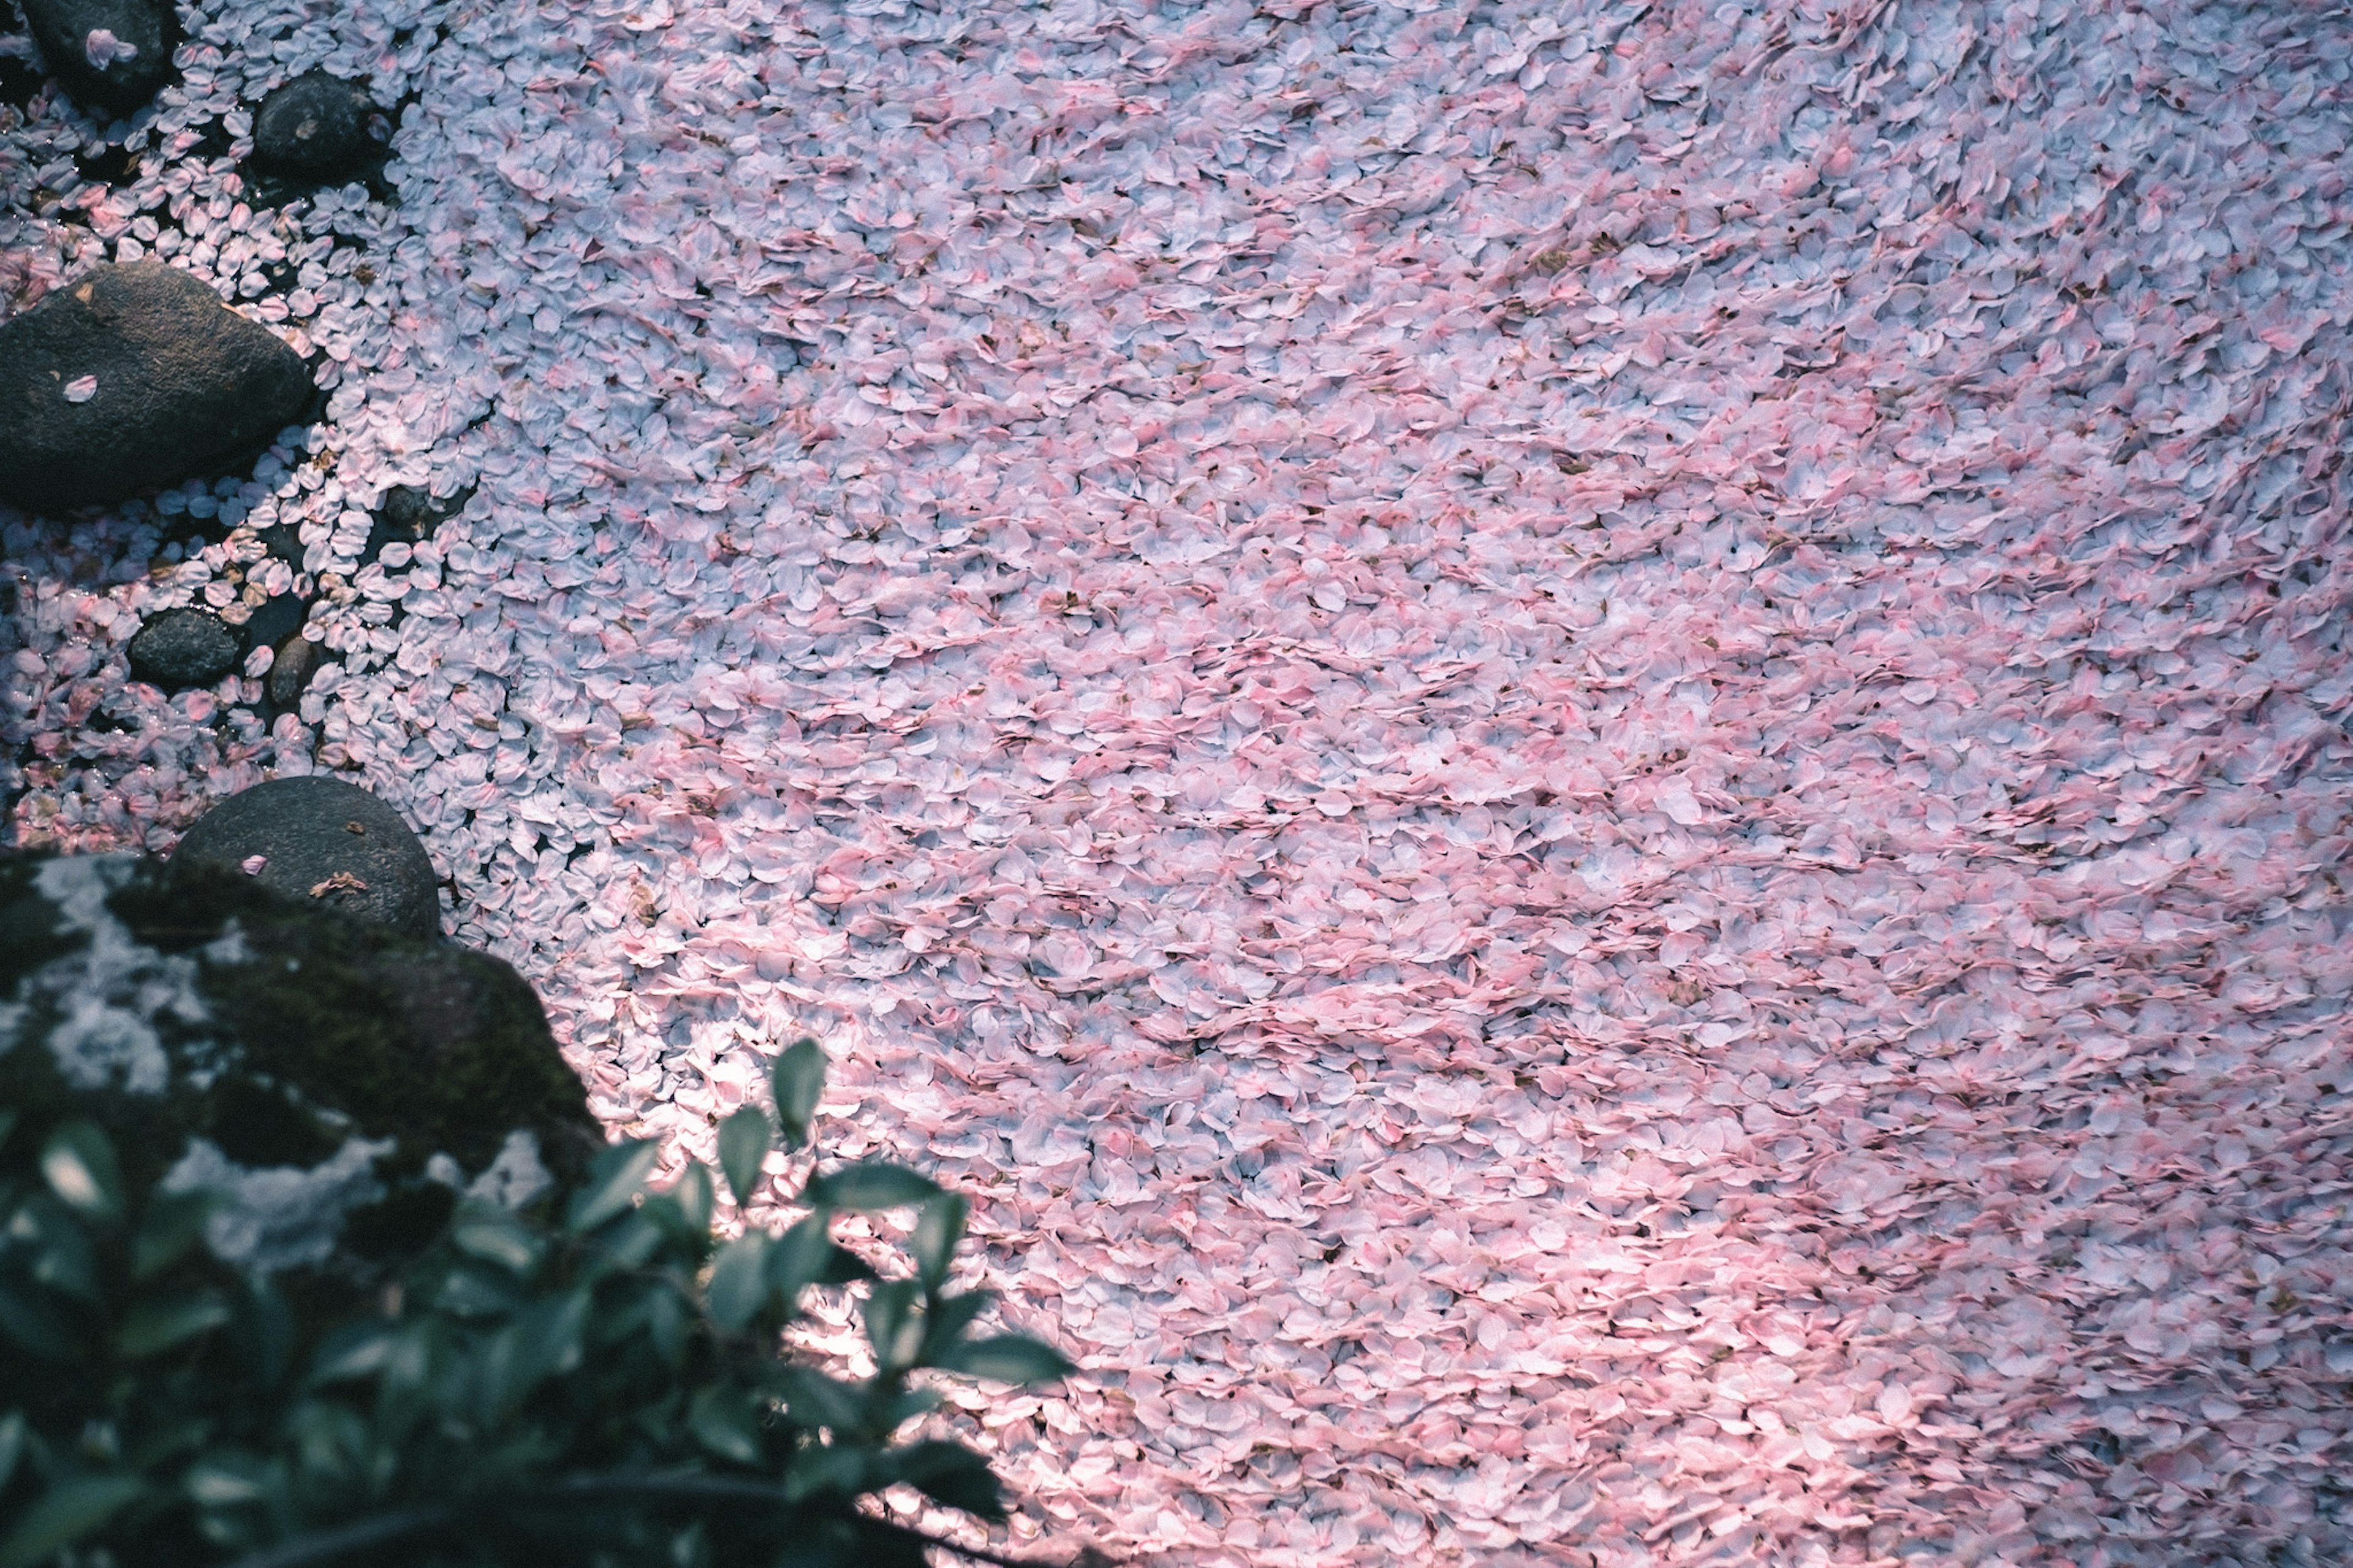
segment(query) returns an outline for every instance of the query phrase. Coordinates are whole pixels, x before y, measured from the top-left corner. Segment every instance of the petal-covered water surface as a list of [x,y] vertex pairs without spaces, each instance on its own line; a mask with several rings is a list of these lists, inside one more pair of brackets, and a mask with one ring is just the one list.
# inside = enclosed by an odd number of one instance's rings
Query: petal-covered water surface
[[[1087,1369],[1060,1394],[957,1404],[1026,1500],[1010,1540],[1216,1564],[2343,1562],[2353,1372],[2348,553],[2348,23],[2299,4],[1049,3],[276,0],[208,7],[121,184],[77,172],[105,130],[47,100],[0,128],[0,282],[19,307],[93,260],[163,253],[326,358],[331,419],[245,481],[187,488],[63,531],[14,518],[13,831],[22,842],[164,847],[207,802],[273,773],[342,768],[406,809],[453,884],[453,926],[533,978],[608,1121],[697,1153],[801,1031],[832,1046],[836,1150],[907,1159],[968,1192],[1005,1315]],[[235,173],[260,91],[323,66],[401,105],[388,205],[356,184],[256,210]],[[203,602],[231,617],[292,590],[340,659],[266,728],[254,671],[175,697],[126,683],[122,642],[158,606]],[[471,499],[428,540],[359,565],[379,500],[399,483]]]

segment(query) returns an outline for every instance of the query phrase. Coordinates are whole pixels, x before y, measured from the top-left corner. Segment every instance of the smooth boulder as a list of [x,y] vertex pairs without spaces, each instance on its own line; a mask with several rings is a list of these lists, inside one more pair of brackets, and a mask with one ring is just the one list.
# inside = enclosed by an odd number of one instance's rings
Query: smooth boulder
[[290,80],[265,96],[254,112],[252,133],[256,163],[269,173],[300,179],[325,180],[340,174],[362,174],[385,149],[369,132],[369,120],[378,110],[364,88],[324,71],[313,71]]
[[249,462],[280,431],[307,418],[317,390],[300,355],[269,330],[227,308],[207,284],[161,262],[100,266],[47,296],[34,308],[0,324],[0,500],[37,513],[111,502]]
[[160,0],[20,0],[20,9],[48,68],[79,104],[125,118],[144,106],[174,74],[173,54],[183,37],[175,7]]
[[394,808],[367,790],[337,779],[311,775],[272,780],[246,790],[216,805],[188,829],[171,857],[174,868],[207,866],[245,876],[280,895],[382,925],[409,936],[430,939],[439,933],[438,879],[423,844]]
[[132,674],[168,691],[211,685],[225,677],[238,662],[237,636],[216,615],[202,608],[184,607],[161,612],[149,619],[131,640],[126,651]]

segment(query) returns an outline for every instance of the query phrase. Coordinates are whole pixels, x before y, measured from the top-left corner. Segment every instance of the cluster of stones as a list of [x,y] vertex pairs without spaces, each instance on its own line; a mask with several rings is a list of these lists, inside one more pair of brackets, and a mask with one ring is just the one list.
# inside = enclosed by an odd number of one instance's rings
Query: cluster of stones
[[[0,855],[0,1051],[20,1068],[43,1053],[12,1051],[21,1036],[49,1034],[69,1089],[96,1089],[105,1116],[177,1118],[164,1143],[214,1148],[225,1169],[310,1167],[311,1186],[369,1195],[445,1193],[458,1169],[515,1186],[522,1173],[576,1174],[602,1137],[526,984],[504,964],[442,939],[437,878],[425,847],[392,806],[353,784],[311,775],[267,782],[219,804],[191,827],[167,863],[121,857],[90,863]],[[248,469],[284,433],[318,418],[325,402],[302,355],[194,276],[158,260],[93,267],[0,325],[0,501],[49,521],[188,482]],[[109,117],[133,114],[171,78],[181,29],[170,0],[19,0],[47,72],[82,107]],[[385,119],[362,85],[316,71],[279,87],[254,107],[248,193],[259,205],[329,184],[379,180],[387,145]],[[132,677],[170,690],[213,685],[237,668],[265,669],[268,704],[290,710],[323,652],[305,633],[311,605],[290,592],[259,605],[238,627],[202,606],[169,608],[149,616],[126,648]],[[108,1065],[87,1085],[71,1021],[96,1008],[133,1008],[194,984],[186,1005],[140,1018],[132,1033],[206,1065],[161,1100]],[[404,487],[384,499],[364,556],[422,541],[463,502]],[[118,959],[129,951],[173,985],[128,984]],[[352,1127],[385,1139],[344,1172]],[[300,560],[299,538],[263,536],[271,552]],[[114,968],[91,971],[83,957],[103,949]],[[223,1046],[242,1068],[216,1075]]]
[[[325,402],[304,359],[269,329],[231,309],[204,281],[161,261],[99,265],[0,325],[0,501],[48,519],[249,468],[287,430],[316,420]],[[364,84],[316,71],[280,85],[254,106],[248,192],[256,205],[272,205],[330,184],[378,179],[388,153],[388,124]],[[47,72],[79,104],[100,116],[129,116],[172,78],[181,26],[170,0],[22,0],[21,7]],[[132,677],[170,691],[213,685],[238,668],[265,675],[268,708],[290,710],[323,658],[322,646],[305,634],[311,605],[288,594],[261,605],[237,628],[204,607],[169,609],[149,618],[127,648]],[[424,538],[455,507],[406,489],[385,499],[368,552]],[[270,540],[273,553],[301,558],[299,540]]]
[[399,1258],[434,1234],[460,1194],[513,1205],[582,1173],[603,1142],[578,1080],[563,1061],[532,988],[507,964],[440,938],[433,870],[422,847],[394,811],[363,789],[324,778],[268,783],[222,804],[196,826],[167,863],[139,857],[0,856],[0,1103],[99,1121],[141,1183],[206,1190],[220,1200],[206,1234],[221,1258],[257,1271],[334,1259],[341,1277],[362,1278],[371,1257]]

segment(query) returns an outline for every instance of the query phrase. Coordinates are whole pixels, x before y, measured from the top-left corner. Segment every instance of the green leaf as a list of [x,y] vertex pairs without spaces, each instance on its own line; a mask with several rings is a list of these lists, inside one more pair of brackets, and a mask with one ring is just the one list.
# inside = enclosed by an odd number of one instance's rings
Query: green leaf
[[[818,1495],[853,1497],[867,1489],[869,1453],[855,1445],[839,1444],[832,1446],[807,1446],[794,1454],[786,1479],[787,1497],[797,1502]],[[860,1551],[855,1538],[846,1541],[837,1555],[819,1557],[816,1561],[835,1564],[870,1564],[877,1561],[871,1553]]]
[[314,1386],[372,1376],[382,1370],[394,1346],[394,1331],[385,1323],[379,1321],[351,1324],[330,1335],[315,1354],[308,1381]]
[[458,1317],[478,1319],[502,1318],[513,1312],[526,1297],[527,1288],[502,1270],[464,1263],[448,1269],[429,1297],[434,1309]]
[[132,1243],[132,1271],[134,1279],[145,1280],[178,1261],[203,1237],[207,1221],[219,1198],[211,1192],[158,1193],[151,1200]]
[[533,1302],[491,1338],[484,1356],[482,1405],[498,1416],[515,1409],[548,1377],[566,1375],[579,1367],[591,1297],[587,1289],[575,1289]]
[[866,1413],[864,1390],[797,1363],[782,1369],[781,1377],[790,1412],[797,1423],[806,1427],[828,1429],[838,1434],[854,1434],[863,1427]]
[[923,1342],[923,1325],[914,1310],[920,1289],[917,1280],[895,1279],[876,1284],[864,1305],[867,1336],[880,1367],[886,1372],[902,1372],[913,1364]]
[[200,1295],[146,1300],[132,1304],[117,1333],[117,1347],[126,1358],[139,1358],[164,1351],[227,1323],[232,1314],[227,1302],[207,1292]]
[[12,1410],[4,1417],[0,1417],[0,1492],[5,1492],[25,1451],[27,1427],[22,1410]]
[[992,1521],[1006,1517],[999,1483],[983,1456],[954,1441],[926,1440],[890,1453],[887,1457],[899,1479],[913,1485],[939,1502]]
[[842,1246],[834,1243],[829,1248],[825,1258],[823,1268],[816,1282],[820,1285],[839,1287],[879,1279],[877,1272],[860,1258]]
[[237,1507],[264,1500],[269,1493],[269,1467],[251,1456],[216,1453],[195,1462],[185,1474],[183,1484],[191,1500],[202,1508],[215,1509]]
[[942,1192],[931,1180],[903,1166],[880,1162],[856,1164],[811,1180],[804,1197],[811,1205],[851,1212],[867,1212],[921,1204]]
[[292,1371],[297,1345],[297,1330],[293,1311],[283,1296],[266,1277],[250,1277],[239,1282],[236,1321],[231,1331],[232,1344],[256,1383],[265,1389],[275,1389]]
[[936,1290],[944,1279],[953,1260],[954,1250],[965,1234],[969,1205],[960,1194],[943,1192],[923,1204],[911,1240],[911,1247],[926,1290]]
[[667,1281],[661,1281],[647,1302],[645,1321],[647,1337],[666,1367],[675,1373],[684,1366],[688,1351],[699,1336],[693,1331],[698,1328],[679,1291]]
[[509,1209],[493,1204],[468,1202],[461,1205],[451,1221],[449,1234],[450,1244],[460,1253],[518,1276],[528,1276],[536,1268],[543,1252],[543,1242],[538,1234]]
[[690,1160],[668,1194],[690,1231],[698,1242],[706,1242],[714,1205],[714,1185],[710,1168],[702,1162]]
[[740,1331],[767,1301],[773,1289],[766,1267],[773,1238],[764,1232],[753,1229],[735,1238],[722,1250],[714,1265],[706,1289],[706,1302],[712,1320],[725,1332]]
[[69,1296],[95,1303],[100,1294],[91,1243],[74,1213],[59,1202],[37,1193],[21,1205],[8,1227],[10,1240],[22,1244],[31,1261],[26,1272],[36,1282]]
[[941,1355],[935,1364],[944,1369],[1016,1384],[1033,1384],[1050,1382],[1065,1376],[1078,1369],[1053,1349],[1029,1336],[1008,1335],[953,1345]]
[[100,1475],[81,1476],[55,1485],[26,1511],[0,1547],[0,1568],[29,1568],[96,1531],[146,1491],[144,1483],[133,1476]]
[[630,1140],[609,1148],[598,1155],[583,1190],[573,1197],[567,1215],[568,1228],[575,1234],[586,1234],[630,1208],[659,1159],[659,1146],[651,1141]]
[[766,1113],[756,1106],[746,1105],[721,1122],[717,1139],[719,1162],[733,1197],[739,1206],[748,1205],[761,1183],[762,1166],[773,1141],[775,1130]]
[[110,1221],[120,1218],[123,1211],[121,1168],[111,1141],[100,1128],[86,1120],[63,1123],[54,1131],[40,1154],[40,1167],[52,1191],[73,1210],[95,1219]]
[[941,1358],[994,1299],[992,1291],[977,1290],[935,1300],[927,1314],[925,1342],[918,1365],[939,1366]]
[[807,1216],[786,1230],[768,1251],[766,1261],[770,1283],[784,1294],[787,1313],[797,1313],[800,1296],[807,1288],[820,1281],[835,1247],[829,1236],[826,1216],[820,1214]]
[[803,1038],[780,1054],[772,1068],[772,1089],[783,1142],[787,1150],[797,1150],[807,1142],[809,1126],[823,1091],[827,1063],[822,1049],[814,1039]]
[[79,1358],[83,1349],[74,1332],[73,1325],[48,1300],[0,1284],[0,1331],[26,1352],[52,1360],[68,1361]]
[[699,1390],[691,1402],[688,1424],[691,1434],[707,1451],[723,1459],[747,1466],[758,1463],[762,1457],[760,1414],[755,1398],[744,1390],[715,1384]]
[[674,1240],[667,1226],[638,1209],[632,1209],[596,1238],[605,1266],[627,1271],[643,1268],[662,1249],[666,1240]]

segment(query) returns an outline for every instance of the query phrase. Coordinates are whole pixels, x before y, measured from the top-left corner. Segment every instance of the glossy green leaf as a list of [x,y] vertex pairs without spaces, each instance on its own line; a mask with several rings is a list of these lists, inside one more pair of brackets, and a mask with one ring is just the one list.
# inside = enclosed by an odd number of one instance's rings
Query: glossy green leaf
[[79,1477],[55,1484],[23,1513],[0,1546],[0,1568],[30,1568],[102,1527],[110,1519],[144,1494],[145,1486],[137,1477],[102,1474]]
[[818,1285],[839,1287],[879,1279],[877,1272],[860,1257],[839,1244],[833,1244],[826,1255],[822,1271],[816,1281]]
[[512,1211],[493,1204],[470,1202],[462,1204],[451,1220],[448,1233],[451,1245],[460,1253],[514,1275],[527,1276],[536,1269],[545,1247],[537,1231]]
[[9,1239],[23,1249],[17,1254],[27,1260],[26,1274],[37,1283],[77,1299],[95,1302],[99,1296],[95,1254],[79,1216],[61,1202],[37,1192],[21,1205],[9,1226]]
[[811,1215],[787,1229],[768,1251],[766,1261],[770,1282],[783,1293],[788,1312],[797,1310],[802,1291],[821,1280],[834,1248],[824,1215]]
[[762,1181],[762,1166],[774,1140],[775,1129],[766,1113],[756,1106],[744,1106],[721,1122],[717,1139],[719,1161],[731,1194],[738,1205],[748,1205]]
[[195,1463],[185,1475],[183,1485],[190,1499],[202,1508],[232,1508],[262,1501],[269,1493],[269,1475],[266,1464],[247,1455],[211,1454]]
[[815,1039],[802,1038],[779,1055],[771,1070],[772,1090],[784,1146],[796,1151],[807,1143],[809,1128],[824,1089],[827,1067],[826,1057]]
[[329,1336],[314,1356],[309,1378],[311,1384],[319,1385],[372,1376],[381,1371],[393,1347],[394,1331],[381,1321],[351,1324]]
[[584,1353],[585,1331],[592,1300],[588,1290],[575,1289],[530,1303],[491,1340],[483,1356],[481,1406],[498,1416],[515,1409],[549,1377],[566,1375],[578,1367]]
[[790,1412],[795,1420],[806,1427],[828,1429],[838,1434],[854,1434],[863,1426],[866,1412],[863,1390],[805,1366],[794,1365],[784,1368],[781,1376]]
[[659,1146],[651,1141],[628,1141],[606,1150],[597,1157],[587,1183],[571,1202],[567,1213],[567,1226],[575,1235],[591,1231],[631,1208],[659,1161]]
[[772,1239],[765,1232],[752,1230],[733,1239],[722,1250],[714,1263],[704,1297],[712,1320],[725,1332],[738,1332],[755,1316],[773,1290],[767,1266]]
[[894,1279],[875,1284],[866,1301],[864,1314],[868,1341],[881,1369],[894,1373],[913,1366],[922,1345],[923,1325],[916,1310],[920,1293],[920,1283],[912,1279]]
[[145,1280],[179,1261],[203,1237],[208,1218],[218,1203],[217,1195],[208,1192],[157,1193],[150,1200],[132,1243],[132,1271],[134,1279]]
[[1048,1383],[1067,1375],[1077,1369],[1052,1348],[1025,1335],[1007,1335],[956,1344],[947,1349],[935,1363],[939,1367],[974,1376],[1023,1385]]
[[760,1414],[755,1398],[740,1389],[714,1384],[699,1390],[690,1404],[688,1427],[696,1441],[710,1453],[721,1458],[743,1465],[757,1464],[762,1457]]
[[913,1485],[939,1502],[990,1521],[1002,1520],[1006,1514],[998,1481],[983,1456],[953,1441],[927,1440],[893,1452],[890,1459],[897,1479]]
[[941,1358],[994,1299],[993,1292],[978,1290],[938,1299],[927,1314],[925,1339],[920,1364],[937,1366]]
[[804,1197],[811,1205],[851,1212],[868,1212],[922,1204],[942,1191],[931,1180],[903,1166],[879,1162],[851,1165],[812,1180]]
[[[794,1455],[786,1478],[786,1494],[796,1501],[819,1496],[847,1497],[855,1495],[868,1485],[868,1456],[865,1450],[852,1444],[806,1447]],[[869,1562],[871,1557],[860,1552],[855,1538],[846,1542],[839,1554],[816,1559],[831,1564],[855,1564]]]
[[13,1410],[0,1419],[0,1494],[5,1492],[25,1451],[28,1428],[22,1410]]
[[968,1214],[968,1203],[961,1195],[943,1191],[923,1203],[911,1240],[911,1249],[926,1289],[935,1290],[944,1279],[953,1260],[955,1249],[964,1236]]
[[698,1246],[706,1243],[714,1208],[715,1186],[710,1167],[699,1161],[689,1161],[667,1194],[684,1222],[686,1230]]
[[121,1168],[111,1140],[100,1127],[87,1121],[73,1121],[56,1127],[39,1156],[43,1175],[57,1196],[78,1213],[102,1221],[119,1220],[124,1210]]
[[691,1341],[691,1332],[697,1328],[686,1302],[676,1289],[663,1281],[647,1302],[645,1327],[646,1336],[665,1366],[674,1373],[683,1367]]
[[470,1263],[452,1268],[443,1277],[429,1299],[436,1310],[463,1318],[486,1319],[503,1317],[514,1311],[526,1298],[527,1287],[502,1269]]
[[228,1304],[216,1296],[206,1293],[146,1300],[132,1304],[116,1335],[117,1347],[124,1357],[135,1359],[167,1350],[227,1323],[232,1316]]

